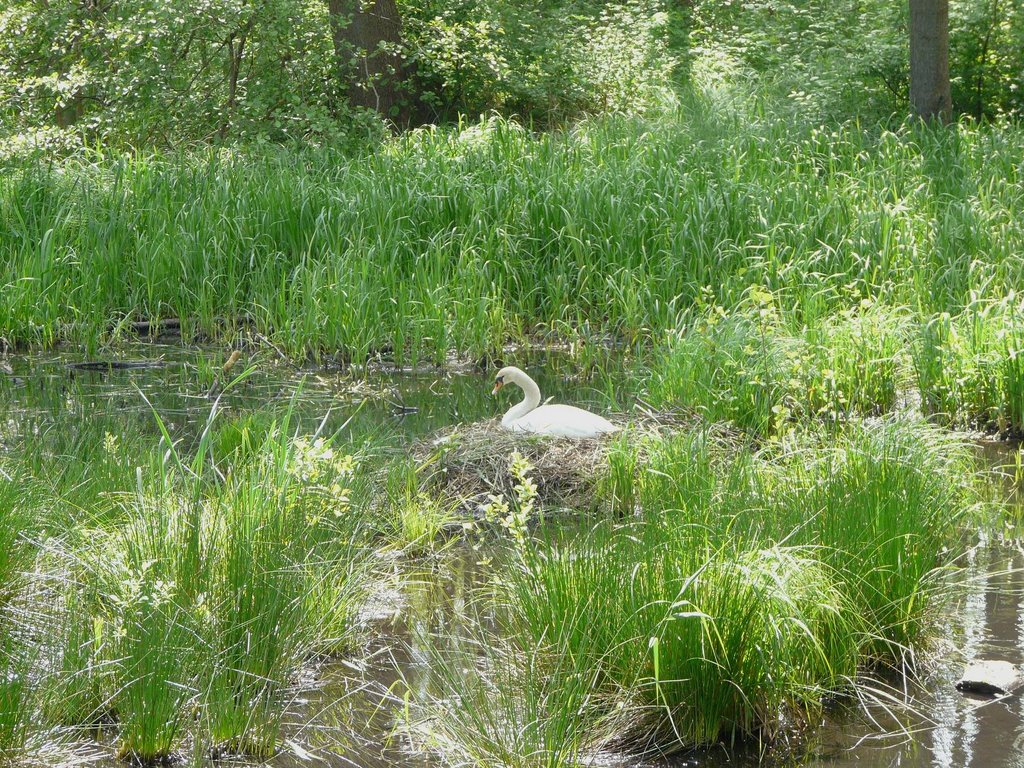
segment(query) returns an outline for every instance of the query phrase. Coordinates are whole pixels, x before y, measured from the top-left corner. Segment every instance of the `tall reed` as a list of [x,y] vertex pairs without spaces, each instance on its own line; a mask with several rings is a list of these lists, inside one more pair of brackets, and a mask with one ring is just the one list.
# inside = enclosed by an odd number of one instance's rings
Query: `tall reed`
[[1021,398],[1024,391],[1024,368],[1021,361],[1024,350],[1024,323],[1021,305],[1015,299],[982,303],[972,312],[959,317],[942,314],[932,316],[922,323],[915,348],[915,363],[923,410],[932,420],[945,425],[996,430],[1012,435],[1024,434],[1024,412]]
[[356,506],[350,489],[356,461],[326,440],[292,434],[290,411],[279,421],[240,425],[235,450],[221,451],[213,414],[191,457],[178,452],[163,421],[156,419],[164,440],[152,447],[157,457],[138,466],[133,488],[118,488],[112,502],[121,509],[86,516],[51,546],[51,568],[62,575],[54,619],[58,627],[45,676],[43,712],[52,723],[82,726],[116,722],[119,753],[145,763],[163,760],[187,743],[209,746],[214,752],[269,757],[277,751],[291,686],[310,654],[343,651],[351,643],[355,613],[364,596],[369,551],[361,497]]
[[[419,697],[428,715],[442,721],[427,728],[450,755],[474,760],[546,765],[553,755],[546,727],[584,761],[603,748],[658,754],[724,740],[771,739],[782,730],[817,720],[825,699],[853,689],[880,664],[903,664],[928,642],[937,611],[948,596],[949,577],[959,548],[959,523],[976,500],[967,456],[953,441],[921,423],[888,422],[829,433],[813,433],[758,448],[716,430],[647,440],[631,459],[625,442],[614,448],[615,481],[605,487],[621,516],[584,527],[543,528],[525,543],[515,539],[507,556],[497,562],[495,620],[508,636],[503,644],[482,627],[470,637],[494,646],[474,665],[458,655],[440,659],[441,691]],[[520,692],[520,710],[510,706],[501,692],[508,687]],[[451,708],[451,700],[473,701],[472,714]]]
[[125,319],[181,317],[185,338],[234,336],[250,329],[295,356],[341,353],[357,363],[378,352],[409,361],[426,358],[443,361],[449,349],[476,355],[498,352],[510,336],[571,331],[643,339],[658,338],[710,290],[720,305],[734,309],[753,286],[766,290],[801,323],[846,310],[867,299],[923,314],[964,311],[976,298],[1001,299],[1019,285],[1024,236],[1019,127],[1012,124],[942,127],[793,124],[792,115],[752,109],[739,120],[702,119],[706,102],[697,101],[643,117],[605,116],[586,120],[568,130],[539,135],[497,118],[455,129],[414,131],[354,159],[330,150],[236,149],[173,155],[95,155],[52,163],[26,161],[8,169],[0,182],[0,288],[0,335],[14,342],[45,346],[63,340],[94,342],[121,336]]

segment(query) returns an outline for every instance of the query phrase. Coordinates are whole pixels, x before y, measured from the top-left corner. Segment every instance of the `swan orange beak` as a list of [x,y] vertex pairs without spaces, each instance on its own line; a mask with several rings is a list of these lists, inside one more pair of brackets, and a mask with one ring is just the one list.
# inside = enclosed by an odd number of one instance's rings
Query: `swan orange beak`
[[497,394],[499,390],[503,387],[503,382],[499,381],[497,381],[494,386],[494,387],[491,392],[492,396]]

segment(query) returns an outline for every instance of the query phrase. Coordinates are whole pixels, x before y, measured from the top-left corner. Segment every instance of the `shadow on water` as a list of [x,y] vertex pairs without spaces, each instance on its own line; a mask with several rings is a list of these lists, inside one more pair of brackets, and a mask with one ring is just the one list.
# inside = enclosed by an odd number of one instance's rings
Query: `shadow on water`
[[[806,766],[980,768],[1018,767],[1024,759],[1024,699],[1019,696],[981,703],[962,696],[953,686],[964,661],[984,657],[1024,663],[1024,553],[1008,543],[993,543],[972,551],[965,588],[947,618],[946,634],[957,653],[946,658],[922,689],[895,694],[910,701],[895,714],[883,703],[845,707],[829,715],[806,743],[784,745],[766,754],[755,748],[705,751],[679,757],[664,766]],[[430,685],[429,644],[439,637],[456,638],[470,594],[487,578],[477,553],[465,548],[416,565],[394,561],[394,582],[381,592],[389,596],[364,617],[369,637],[359,654],[318,664],[297,689],[289,711],[285,749],[270,762],[283,768],[309,765],[425,768],[436,763],[428,756],[410,754],[394,734],[395,714],[403,705],[401,678],[412,687]],[[87,370],[68,368],[81,359],[71,354],[13,358],[11,375],[0,374],[0,450],[17,450],[18,443],[57,431],[84,430],[97,423],[109,431],[158,435],[153,408],[163,417],[172,435],[186,444],[196,439],[218,395],[219,355],[147,344],[134,351],[140,358],[161,358],[161,367]],[[360,378],[340,372],[302,371],[265,364],[221,396],[219,406],[228,417],[294,403],[302,428],[315,429],[322,420],[327,434],[343,430],[348,439],[406,443],[443,426],[501,415],[511,399],[490,397],[491,372],[377,372]],[[610,355],[596,370],[609,371],[588,379],[578,376],[579,363],[557,354],[534,355],[525,363],[546,395],[605,409],[614,395],[622,405],[632,394],[622,373],[627,368]],[[1007,463],[999,448],[988,450],[994,463]]]

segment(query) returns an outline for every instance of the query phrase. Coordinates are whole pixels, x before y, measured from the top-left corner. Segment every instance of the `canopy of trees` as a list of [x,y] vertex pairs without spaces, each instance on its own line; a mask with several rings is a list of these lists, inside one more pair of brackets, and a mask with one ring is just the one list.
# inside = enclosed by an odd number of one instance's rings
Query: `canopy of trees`
[[[814,117],[884,116],[908,111],[908,3],[888,0],[549,0],[67,0],[8,0],[0,14],[0,141],[9,150],[20,142],[55,147],[85,143],[176,146],[203,141],[344,141],[382,130],[381,114],[395,125],[448,121],[496,110],[544,127],[593,111],[641,110],[683,86],[756,82]],[[982,118],[1018,113],[1024,106],[1024,0],[950,0],[949,5],[949,64],[953,112]]]

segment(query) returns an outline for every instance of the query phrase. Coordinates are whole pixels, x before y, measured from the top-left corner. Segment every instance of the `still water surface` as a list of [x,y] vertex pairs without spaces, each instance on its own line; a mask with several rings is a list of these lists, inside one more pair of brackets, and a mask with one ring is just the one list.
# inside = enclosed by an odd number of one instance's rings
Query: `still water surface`
[[[119,359],[159,360],[160,367],[125,370],[79,370],[68,366],[83,361],[74,353],[12,357],[12,373],[0,375],[0,450],[50,430],[74,430],[91,421],[102,420],[111,430],[157,432],[154,409],[184,445],[195,440],[216,401],[224,413],[236,415],[253,409],[292,404],[303,428],[341,434],[356,441],[370,438],[401,446],[440,427],[499,415],[510,402],[489,397],[492,371],[375,371],[359,377],[334,370],[299,370],[263,363],[244,381],[220,395],[212,386],[212,373],[223,361],[223,355],[171,346],[143,345],[120,351]],[[758,765],[867,768],[1024,768],[1024,698],[980,702],[962,696],[952,687],[965,661],[984,657],[1024,664],[1024,556],[1011,542],[990,540],[972,552],[964,591],[946,618],[949,650],[922,688],[885,693],[900,701],[845,707],[829,715],[808,740],[764,753],[754,748],[715,749],[679,757],[664,765],[721,767]],[[428,685],[431,673],[423,644],[438,632],[457,625],[469,594],[483,577],[474,552],[457,550],[432,563],[393,563],[394,583],[387,585],[386,598],[365,617],[369,638],[364,651],[350,660],[331,662],[311,671],[296,693],[290,709],[288,749],[271,762],[281,768],[304,765],[424,768],[432,760],[403,751],[401,737],[392,737],[400,677],[412,686]],[[615,390],[620,407],[628,407],[629,385],[622,374],[624,366],[613,357],[601,362],[599,376],[580,376],[580,365],[560,354],[538,354],[507,360],[528,368],[547,396],[604,410],[612,406],[606,393]],[[987,448],[986,453],[995,463],[1008,460],[1009,448]]]

